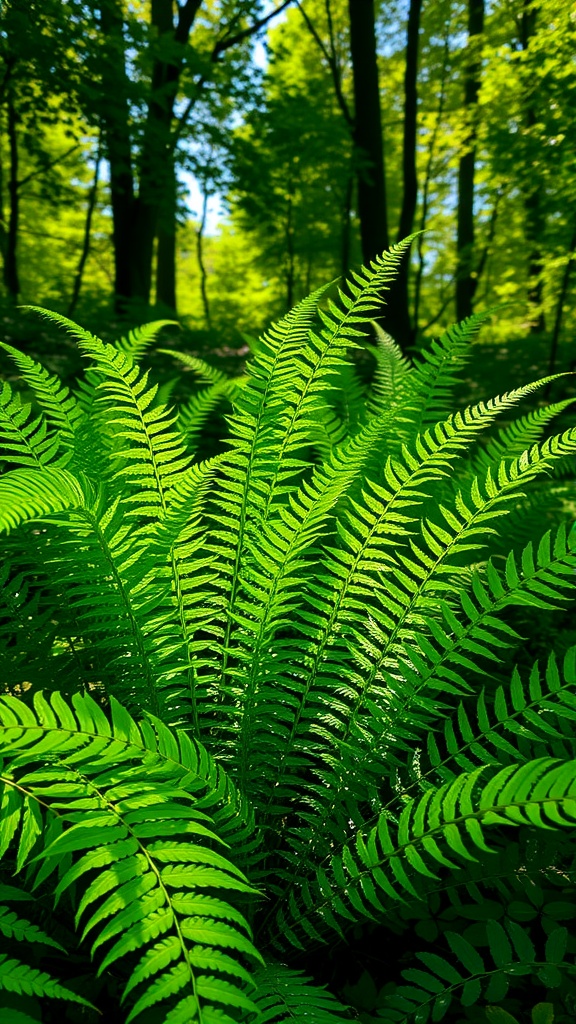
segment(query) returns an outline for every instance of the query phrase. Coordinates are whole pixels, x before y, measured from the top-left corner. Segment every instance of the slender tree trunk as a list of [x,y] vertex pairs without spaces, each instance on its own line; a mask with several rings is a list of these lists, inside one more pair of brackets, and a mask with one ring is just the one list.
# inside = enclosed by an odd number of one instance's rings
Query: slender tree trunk
[[286,221],[286,303],[288,311],[293,307],[294,303],[295,265],[294,238],[293,215],[293,210],[292,183],[290,183],[287,202]]
[[106,94],[101,110],[104,151],[109,165],[110,195],[112,213],[114,261],[114,297],[116,312],[123,314],[132,295],[132,262],[134,250],[133,231],[134,201],[134,182],[131,149],[131,137],[129,124],[128,81],[126,72],[123,12],[119,0],[102,0],[100,11],[100,24],[103,37],[108,44],[103,48],[101,75]]
[[177,186],[173,159],[171,165],[171,180],[160,212],[157,237],[156,294],[156,302],[165,307],[175,316],[177,308],[176,287],[176,241],[177,237],[176,218]]
[[87,206],[82,250],[74,280],[72,293],[67,311],[67,316],[72,317],[78,301],[82,284],[84,269],[89,255],[91,242],[91,225],[97,199],[101,158],[101,138],[99,138],[95,162],[93,182],[89,193]]
[[207,218],[209,195],[207,189],[204,190],[201,218],[199,226],[196,233],[197,243],[197,257],[200,274],[200,289],[205,320],[208,330],[212,330],[212,325],[209,299],[207,289],[207,273],[204,261],[203,244],[204,234]]
[[489,221],[486,241],[476,267],[475,286],[476,291],[483,277],[491,250],[495,235],[500,207],[500,203],[504,195],[504,191],[501,187],[496,194]]
[[[427,221],[429,206],[429,194],[435,157],[436,145],[444,107],[446,91],[445,90],[448,65],[449,46],[447,33],[445,40],[436,120],[431,134],[422,193],[422,203],[419,226],[420,232],[424,231]],[[419,328],[419,317],[422,281],[425,263],[423,246],[424,242],[423,234],[420,234],[417,240],[417,256],[418,260],[414,286],[413,332],[412,341],[417,339]]]
[[[422,0],[410,0],[407,29],[404,86],[404,120],[403,143],[403,198],[397,237],[398,242],[407,237],[413,231],[418,192],[416,157],[418,96],[417,84],[419,45],[419,35]],[[411,344],[413,337],[409,306],[409,280],[410,262],[407,255],[402,262],[397,279],[390,290],[389,305],[385,325],[395,339],[404,345]]]
[[350,264],[351,234],[351,218],[354,180],[352,169],[346,179],[346,185],[343,199],[342,212],[341,256],[341,271],[343,278],[347,275]]
[[145,302],[149,300],[152,278],[152,259],[155,235],[159,237],[158,264],[161,274],[160,291],[167,306],[175,308],[175,270],[176,200],[174,156],[174,147],[171,131],[175,104],[184,58],[183,53],[202,0],[185,0],[178,8],[178,21],[174,26],[174,0],[151,0],[151,25],[156,30],[158,47],[166,46],[166,52],[174,54],[167,59],[162,57],[155,60],[152,71],[151,91],[139,163],[139,193],[135,205],[134,228],[135,254],[133,288],[134,295]]
[[374,4],[373,0],[349,0],[351,51],[355,103],[354,138],[358,168],[358,205],[363,261],[367,264],[389,247],[387,216],[386,185],[376,43]]
[[528,266],[528,284],[527,295],[529,310],[528,320],[530,334],[538,334],[544,331],[546,326],[543,308],[543,260],[540,244],[545,226],[541,208],[539,192],[537,188],[529,192],[524,200],[525,218],[525,234],[529,249]]
[[[529,329],[532,334],[537,334],[545,330],[545,319],[542,306],[543,296],[543,284],[542,280],[543,262],[540,246],[545,224],[541,207],[538,183],[533,181],[530,175],[524,198],[525,220],[525,234],[528,245],[528,287],[527,294],[529,309]],[[528,50],[531,37],[536,33],[537,8],[531,0],[523,0],[523,8],[519,21],[521,47],[524,52]],[[528,82],[524,100],[524,118],[526,127],[530,133],[537,121],[537,113],[535,107],[536,83],[533,79]]]
[[[0,143],[0,253],[2,257],[3,265],[5,259],[7,240],[7,229],[5,219],[4,173],[4,167],[1,159],[2,153],[2,146]],[[3,123],[2,112],[0,108],[0,139],[2,138],[3,132]]]
[[481,77],[480,45],[484,27],[484,0],[468,0],[468,56],[464,84],[464,109],[468,124],[468,135],[464,142],[465,150],[459,161],[458,187],[456,299],[456,314],[458,321],[472,315],[476,280],[474,274],[474,248],[475,234],[474,211],[476,144],[476,125]]
[[[558,296],[549,355],[548,374],[551,375],[555,372],[558,346],[565,304],[576,251],[576,229],[575,227],[568,249],[568,256],[562,277],[560,289]],[[547,386],[547,393],[550,389],[550,385]]]
[[17,301],[20,289],[17,260],[17,255],[19,220],[19,185],[18,178],[19,160],[17,130],[18,116],[14,105],[13,96],[9,92],[7,115],[8,136],[10,161],[8,189],[9,201],[9,217],[4,260],[4,282],[10,297],[13,301]]

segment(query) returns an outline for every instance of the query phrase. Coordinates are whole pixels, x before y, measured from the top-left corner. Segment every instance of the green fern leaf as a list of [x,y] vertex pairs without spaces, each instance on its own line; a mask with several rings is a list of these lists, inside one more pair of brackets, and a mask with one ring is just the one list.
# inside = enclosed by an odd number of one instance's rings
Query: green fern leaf
[[113,345],[117,350],[130,356],[135,362],[139,361],[156,338],[160,330],[166,326],[179,326],[177,321],[167,320],[158,320],[133,329],[126,335],[117,340]]
[[342,1020],[351,1020],[348,1009],[324,988],[311,984],[311,979],[305,976],[303,972],[291,970],[279,964],[267,966],[256,973],[255,978],[257,988],[254,998],[259,1014],[258,1021],[262,1024],[280,1024],[301,1015],[311,1024],[341,1024]]
[[4,954],[0,954],[0,990],[2,989],[19,994],[61,999],[75,1002],[87,1007],[94,1008],[90,1002],[58,983],[46,973],[30,967],[14,959],[10,959]]

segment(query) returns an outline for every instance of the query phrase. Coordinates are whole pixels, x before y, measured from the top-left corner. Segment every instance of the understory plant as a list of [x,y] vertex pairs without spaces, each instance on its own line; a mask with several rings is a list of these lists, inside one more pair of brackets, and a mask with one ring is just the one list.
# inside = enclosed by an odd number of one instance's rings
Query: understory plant
[[[70,332],[87,364],[84,376],[72,390],[26,354],[5,345],[24,387],[5,381],[0,390],[0,528],[3,533],[0,627],[0,1018],[8,1022],[119,1021],[159,1024],[334,1024],[346,1020],[406,1024],[430,1021],[557,1024],[574,1019],[575,965],[576,648],[570,642],[576,559],[571,468],[576,450],[576,426],[552,427],[570,414],[570,400],[538,405],[542,380],[460,410],[453,392],[485,316],[477,315],[453,328],[411,360],[369,323],[409,243],[402,243],[351,278],[333,302],[320,288],[259,339],[243,377],[231,381],[201,360],[174,352],[207,385],[178,407],[141,366],[163,322],[146,325],[112,346],[56,313],[38,311]],[[202,461],[197,455],[201,427],[222,399],[231,402],[225,452]],[[375,363],[369,384],[357,374],[354,359],[369,350]]]

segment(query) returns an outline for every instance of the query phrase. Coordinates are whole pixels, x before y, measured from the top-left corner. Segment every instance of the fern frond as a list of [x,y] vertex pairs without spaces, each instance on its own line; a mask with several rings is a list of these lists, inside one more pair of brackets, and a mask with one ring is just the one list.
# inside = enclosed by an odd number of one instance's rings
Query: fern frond
[[[564,526],[557,531],[552,545],[550,530],[540,539],[535,560],[532,542],[524,549],[519,564],[513,553],[509,555],[504,573],[498,572],[489,560],[483,571],[473,573],[470,587],[462,590],[454,604],[440,601],[443,619],[426,617],[423,621],[428,630],[414,631],[398,654],[393,671],[381,665],[382,678],[388,686],[380,701],[373,702],[370,730],[372,746],[377,735],[377,756],[373,759],[367,752],[367,761],[374,767],[385,758],[394,759],[398,752],[411,750],[419,738],[428,734],[434,715],[435,702],[449,694],[464,695],[472,689],[468,678],[481,672],[479,658],[496,664],[504,648],[518,645],[520,637],[501,617],[506,607],[522,605],[544,609],[558,607],[574,588],[574,569],[576,565],[576,534],[573,530],[567,538]],[[371,641],[364,641],[359,663],[369,673],[380,659],[385,638],[373,620]]]
[[194,1010],[191,1020],[202,1018],[202,1007],[226,1005],[250,1011],[255,1007],[243,990],[251,978],[236,957],[260,958],[251,941],[249,926],[234,908],[210,896],[212,890],[250,894],[254,892],[243,875],[214,845],[223,846],[225,838],[237,834],[237,805],[231,785],[201,747],[184,734],[174,734],[153,718],[138,725],[113,700],[111,725],[91,697],[73,697],[73,709],[54,693],[49,701],[35,693],[33,710],[14,697],[0,698],[0,746],[3,759],[0,854],[15,845],[18,871],[29,863],[34,872],[36,887],[57,871],[56,900],[75,883],[82,882],[75,924],[83,923],[82,936],[92,935],[92,954],[114,939],[104,961],[108,965],[140,949],[144,955],[125,988],[125,997],[137,986],[141,992],[126,1019],[176,993]]
[[573,827],[576,820],[576,799],[575,794],[576,762],[543,758],[504,768],[483,783],[482,777],[490,768],[483,766],[439,787],[431,787],[421,796],[406,803],[396,826],[392,825],[387,811],[380,815],[377,825],[366,834],[360,828],[354,841],[348,843],[318,870],[315,877],[304,882],[298,895],[293,895],[279,907],[274,943],[282,935],[300,945],[299,934],[316,942],[326,926],[341,933],[343,924],[350,916],[370,918],[383,913],[383,903],[403,901],[407,895],[418,895],[411,877],[436,880],[439,866],[454,869],[460,862],[473,861],[492,852],[486,833],[491,826],[520,825],[550,829]]
[[[353,502],[338,526],[339,547],[327,546],[321,574],[316,573],[312,586],[318,610],[307,607],[294,609],[302,633],[312,639],[298,644],[299,660],[306,656],[306,678],[299,684],[291,661],[290,645],[272,641],[273,659],[266,659],[272,682],[270,714],[277,715],[279,685],[283,688],[283,697],[295,708],[294,723],[281,745],[275,740],[279,774],[273,797],[291,802],[296,796],[292,787],[302,787],[301,770],[292,771],[290,764],[310,763],[310,753],[319,752],[326,742],[325,762],[332,764],[332,751],[365,738],[368,750],[377,741],[379,723],[390,698],[380,683],[382,668],[395,663],[422,622],[434,584],[443,597],[448,564],[451,572],[458,554],[473,548],[524,481],[545,464],[536,451],[526,465],[519,461],[501,473],[496,484],[489,476],[481,490],[476,482],[471,489],[469,506],[461,497],[454,512],[443,509],[447,525],[437,530],[424,525],[425,550],[410,537],[411,513],[429,484],[445,474],[451,464],[498,413],[531,392],[532,385],[486,403],[482,403],[441,423],[416,440],[413,453],[405,447],[403,463],[389,458],[384,469],[385,486],[365,480],[361,506]],[[253,569],[252,577],[263,594],[279,586],[271,560],[271,544],[280,547],[271,529],[261,539],[255,565],[264,568],[258,577]],[[262,692],[259,703],[262,734],[252,748],[268,747],[265,734],[268,721],[266,675],[254,654],[253,667]],[[289,540],[299,535],[304,511],[293,501],[294,517],[284,513],[278,533],[290,526]],[[331,775],[329,791],[334,795],[342,790],[342,780]],[[267,609],[261,609],[256,621],[259,630],[266,621]],[[291,778],[290,789],[284,790],[284,775]],[[366,776],[361,773],[359,787],[367,786]],[[405,554],[401,551],[406,537],[409,548]],[[352,653],[358,660],[358,671],[354,670]]]
[[280,1024],[297,1019],[301,1016],[310,1024],[340,1024],[344,1020],[354,1020],[347,1008],[340,1003],[333,995],[324,988],[311,984],[311,979],[303,975],[303,972],[291,970],[281,964],[274,964],[258,970],[254,976],[256,991],[253,997],[259,1012],[258,1021],[262,1024]]
[[233,401],[237,393],[236,381],[227,380],[210,385],[210,386],[191,396],[186,403],[182,404],[178,411],[177,424],[191,451],[195,452],[199,435],[211,413],[225,400]]
[[0,932],[4,937],[18,941],[23,941],[27,943],[37,943],[53,947],[64,952],[64,948],[57,942],[36,925],[25,919],[19,917],[16,913],[5,906],[0,906]]
[[114,346],[118,351],[122,352],[131,357],[134,362],[138,362],[155,340],[161,329],[166,326],[179,326],[178,321],[166,320],[159,320],[134,328],[126,335],[114,342]]
[[89,500],[85,491],[75,476],[65,470],[55,468],[15,469],[0,479],[0,530],[8,531],[27,521],[43,519],[69,510],[85,508]]
[[444,723],[442,743],[446,755],[441,755],[439,745],[433,732],[428,733],[427,754],[434,776],[447,780],[455,775],[453,765],[465,770],[471,770],[479,763],[498,765],[512,760],[517,763],[528,760],[536,745],[550,746],[557,740],[564,740],[564,735],[557,727],[556,719],[571,723],[576,719],[576,713],[572,705],[572,696],[576,681],[576,648],[570,648],[565,657],[561,677],[554,654],[550,655],[543,680],[537,662],[532,668],[527,687],[523,683],[518,669],[514,669],[509,686],[499,685],[491,694],[482,689],[473,718],[467,707],[460,703],[457,714]]
[[204,360],[186,353],[168,349],[159,349],[158,352],[170,356],[195,372],[199,382],[210,385],[222,385],[231,383],[232,379],[225,373],[212,366]]
[[62,444],[67,447],[72,445],[76,431],[83,418],[82,410],[69,390],[58,378],[29,356],[5,343],[0,343],[0,347],[6,351],[19,369],[22,378],[32,390],[39,406],[45,414],[50,425],[57,430]]
[[60,441],[56,432],[49,431],[45,416],[33,416],[30,403],[23,404],[19,393],[13,391],[8,382],[3,382],[0,391],[0,441],[4,459],[14,464],[29,468],[46,466],[56,460],[61,449]]
[[[0,954],[0,991],[5,990],[23,995],[29,995],[71,1001],[90,1008],[96,1009],[91,1003],[59,983],[45,972],[40,971],[14,959],[10,958],[5,954]],[[0,1004],[2,998],[0,993]]]
[[78,342],[81,351],[92,358],[103,378],[98,386],[102,401],[115,411],[115,415],[107,417],[108,426],[115,427],[115,435],[123,445],[111,454],[112,459],[120,464],[115,476],[136,488],[136,493],[125,501],[140,505],[139,514],[142,514],[142,504],[148,506],[152,515],[165,506],[167,493],[190,463],[180,434],[172,429],[177,417],[167,408],[153,405],[158,386],[148,387],[148,372],[142,374],[127,355],[116,351],[113,346],[94,341],[83,340]]
[[480,313],[476,313],[446,330],[438,341],[433,341],[428,349],[418,353],[414,358],[414,367],[407,378],[404,399],[400,404],[401,421],[409,414],[409,422],[402,432],[403,439],[407,440],[446,416],[452,405],[451,397],[454,386],[458,383],[458,372],[464,368],[471,356],[471,344],[484,324],[489,320],[494,311],[489,309]]
[[404,355],[394,339],[374,321],[372,325],[376,335],[376,345],[367,347],[376,361],[376,368],[372,382],[368,392],[366,406],[369,415],[376,415],[387,409],[396,408],[401,405],[402,401],[412,368],[411,361]]
[[458,995],[460,1004],[466,1007],[473,1006],[481,997],[490,1004],[498,1003],[505,998],[514,977],[532,974],[539,976],[545,985],[561,971],[573,973],[576,969],[573,964],[564,960],[568,935],[564,927],[556,928],[548,937],[544,957],[539,957],[528,935],[516,922],[507,920],[504,926],[497,921],[487,921],[486,936],[489,951],[486,958],[462,935],[447,931],[445,935],[452,954],[450,962],[436,953],[416,953],[424,968],[412,968],[401,973],[408,984],[400,985],[393,994],[387,996],[385,1009],[378,1016],[387,1024],[408,1024],[416,1020],[441,1020],[447,1013],[455,996]]
[[480,472],[484,469],[507,458],[511,459],[521,455],[526,448],[535,444],[539,441],[546,426],[567,408],[574,403],[575,399],[572,398],[542,407],[525,415],[498,431],[497,435],[489,441],[485,448],[479,452],[472,464],[476,472]]

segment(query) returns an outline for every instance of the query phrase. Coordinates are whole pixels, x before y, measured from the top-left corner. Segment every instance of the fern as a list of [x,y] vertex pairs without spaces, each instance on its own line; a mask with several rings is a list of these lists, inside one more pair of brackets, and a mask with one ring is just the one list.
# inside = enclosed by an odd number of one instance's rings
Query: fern
[[[109,345],[57,314],[39,311],[71,333],[88,365],[73,394],[37,362],[5,346],[27,386],[26,399],[7,382],[0,389],[0,522],[6,558],[0,574],[0,1008],[16,1020],[42,1020],[47,998],[101,1010],[119,1020],[171,1024],[253,1024],[305,1019],[315,1024],[357,1019],[354,958],[387,942],[391,961],[375,965],[370,1020],[392,1024],[483,1019],[488,1008],[514,1018],[517,996],[533,1006],[532,986],[568,1016],[573,983],[573,839],[576,820],[576,638],[570,618],[576,588],[572,464],[576,443],[568,400],[516,413],[545,380],[457,409],[452,393],[486,313],[452,328],[412,361],[376,328],[375,371],[368,386],[356,374],[352,352],[365,343],[374,311],[408,244],[403,243],[352,277],[331,302],[320,288],[252,344],[245,376],[232,380],[198,358],[162,349],[194,373],[198,388],[181,401],[173,379],[161,389],[138,363],[167,321],[148,325]],[[232,403],[224,452],[203,462],[195,456],[209,417],[223,400]]]

